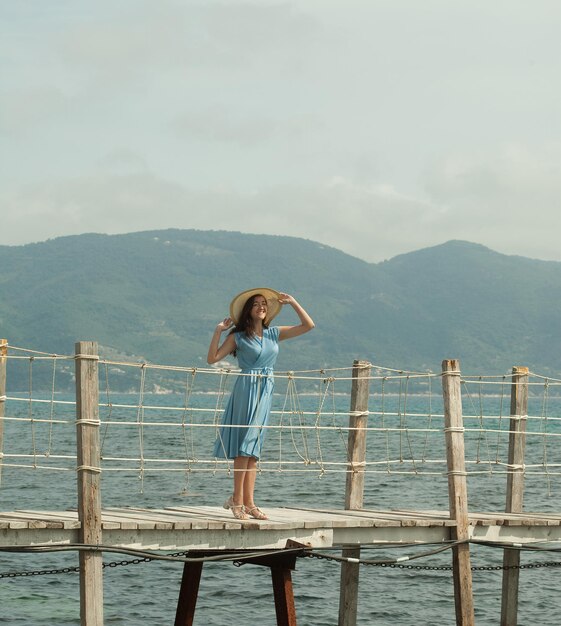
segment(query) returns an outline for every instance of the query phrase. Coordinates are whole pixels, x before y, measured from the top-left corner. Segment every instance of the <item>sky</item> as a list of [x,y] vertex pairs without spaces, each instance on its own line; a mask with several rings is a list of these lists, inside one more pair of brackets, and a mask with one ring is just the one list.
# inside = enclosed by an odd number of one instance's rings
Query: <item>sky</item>
[[119,233],[171,228],[236,231],[301,237],[329,245],[372,263],[457,238],[480,243],[502,253],[561,261],[561,7],[559,0],[247,0],[17,0],[0,0],[0,245],[18,245],[84,232]]

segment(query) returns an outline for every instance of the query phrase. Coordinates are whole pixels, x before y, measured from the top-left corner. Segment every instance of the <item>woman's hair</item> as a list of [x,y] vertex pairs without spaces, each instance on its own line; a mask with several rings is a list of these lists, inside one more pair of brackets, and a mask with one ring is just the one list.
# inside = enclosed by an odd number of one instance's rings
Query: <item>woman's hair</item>
[[[243,307],[238,320],[234,327],[229,334],[242,332],[245,333],[248,338],[252,336],[253,332],[253,322],[251,314],[254,302],[257,297],[265,297],[261,294],[255,294],[248,298]],[[263,327],[268,329],[268,324],[263,320]],[[237,351],[235,348],[232,353],[235,357]]]

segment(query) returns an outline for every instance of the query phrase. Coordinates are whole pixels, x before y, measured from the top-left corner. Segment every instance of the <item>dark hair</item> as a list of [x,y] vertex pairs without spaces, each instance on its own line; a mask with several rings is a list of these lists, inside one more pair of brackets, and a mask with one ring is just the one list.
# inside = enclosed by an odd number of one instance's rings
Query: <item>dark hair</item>
[[[251,317],[251,313],[254,302],[257,297],[265,297],[261,294],[257,293],[248,298],[243,307],[238,320],[234,327],[229,334],[244,332],[249,339],[253,333],[253,321]],[[263,327],[268,329],[268,324],[263,320]],[[232,353],[235,357],[237,351],[235,348]]]

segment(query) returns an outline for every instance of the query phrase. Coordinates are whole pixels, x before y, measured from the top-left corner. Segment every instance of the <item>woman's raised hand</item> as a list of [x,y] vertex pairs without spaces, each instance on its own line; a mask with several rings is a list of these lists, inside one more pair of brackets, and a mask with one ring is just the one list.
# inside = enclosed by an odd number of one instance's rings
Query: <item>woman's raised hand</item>
[[291,295],[284,293],[280,292],[279,302],[282,304],[291,304],[296,301],[295,300]]
[[220,330],[220,332],[227,330],[232,327],[233,323],[233,320],[229,317],[225,317],[224,320],[217,325],[217,330]]

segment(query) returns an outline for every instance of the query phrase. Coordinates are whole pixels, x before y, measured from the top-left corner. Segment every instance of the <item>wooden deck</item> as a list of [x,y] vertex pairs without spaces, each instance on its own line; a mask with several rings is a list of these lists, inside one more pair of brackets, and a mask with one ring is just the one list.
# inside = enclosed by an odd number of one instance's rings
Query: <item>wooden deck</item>
[[[223,508],[199,506],[156,509],[120,508],[105,508],[102,513],[103,545],[155,550],[211,549],[272,549],[285,547],[288,540],[293,540],[313,548],[323,548],[401,542],[437,542],[449,540],[455,522],[449,519],[448,511],[381,510],[332,510],[281,508],[267,508],[268,521],[237,521]],[[22,510],[0,513],[0,546],[31,545],[53,543],[78,543],[80,523],[76,511],[39,511]],[[523,543],[561,540],[561,514],[529,513],[470,513],[469,535],[473,539]]]

